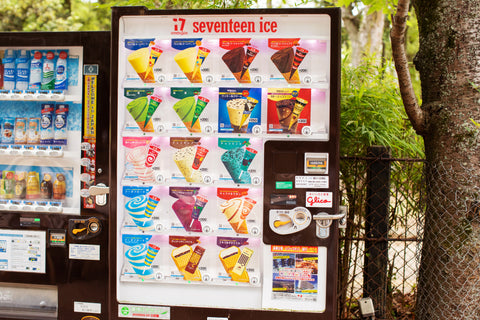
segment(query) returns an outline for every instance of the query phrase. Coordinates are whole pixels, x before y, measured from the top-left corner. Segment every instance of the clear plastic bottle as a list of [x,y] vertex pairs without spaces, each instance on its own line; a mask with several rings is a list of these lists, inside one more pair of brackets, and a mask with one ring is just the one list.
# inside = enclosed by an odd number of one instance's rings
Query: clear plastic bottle
[[22,50],[20,51],[20,55],[16,60],[16,80],[15,78],[16,84],[15,89],[18,90],[26,90],[28,89],[29,79],[30,68],[29,63],[29,57],[26,50]]
[[9,49],[8,49],[3,60],[4,66],[4,89],[9,90],[14,90],[15,88],[15,79],[16,75],[15,60],[15,55],[13,50]]

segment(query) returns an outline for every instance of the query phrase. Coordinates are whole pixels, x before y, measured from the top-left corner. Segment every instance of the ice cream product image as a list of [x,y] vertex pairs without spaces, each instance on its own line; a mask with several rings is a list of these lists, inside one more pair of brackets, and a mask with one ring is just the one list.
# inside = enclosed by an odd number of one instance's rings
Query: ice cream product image
[[160,249],[161,248],[153,244],[149,244],[148,247],[145,258],[144,262],[145,266],[150,267],[158,253]]
[[191,132],[201,132],[200,123],[197,121],[193,122],[194,117],[196,108],[196,101],[194,96],[190,96],[182,99],[173,105],[173,108],[176,113],[184,124],[187,129]]
[[193,127],[197,121],[203,111],[209,102],[209,99],[205,98],[206,97],[199,96],[196,102],[194,113],[191,125],[191,127]]
[[191,217],[192,217],[192,221],[190,225],[191,228],[194,223],[196,221],[198,221],[201,213],[208,202],[208,200],[205,196],[199,195],[197,195],[195,201]]
[[153,172],[152,168],[145,165],[148,153],[148,149],[146,145],[142,145],[136,147],[129,150],[126,156],[126,160],[133,166],[135,175],[139,180],[146,182],[153,182],[154,180]]
[[[185,270],[191,259],[194,251],[190,245],[184,245],[178,248],[177,248],[172,251],[171,256],[177,268],[184,277],[185,280],[197,281],[201,281],[201,274],[197,267],[192,273],[188,272]],[[197,256],[194,260],[198,262],[200,260]],[[202,254],[203,256],[203,251]]]
[[154,43],[155,44],[151,47],[147,70],[146,73],[146,81],[144,82],[155,82],[153,70],[153,68],[158,59],[163,52],[163,51],[160,47],[160,46]]
[[248,117],[245,119],[243,119],[243,115],[246,108],[248,108],[246,99],[235,99],[227,101],[227,108],[230,121],[232,127],[234,132],[246,132],[248,127]]
[[242,170],[242,166],[245,153],[245,148],[241,147],[237,147],[229,150],[222,154],[221,159],[222,162],[235,183],[244,184],[251,184],[251,177],[249,173]]
[[295,100],[291,99],[284,99],[286,100],[281,100],[276,102],[276,109],[280,126],[285,131],[295,133],[297,126],[298,121],[291,125],[290,124],[293,113],[293,111],[295,104]]
[[199,169],[201,165],[209,151],[209,150],[201,146],[197,146],[197,147],[194,160],[192,165],[192,169],[197,170]]
[[219,258],[225,270],[230,277],[232,281],[243,282],[248,282],[250,281],[248,273],[245,268],[239,276],[237,273],[232,273],[233,269],[237,263],[237,262],[240,257],[241,253],[241,249],[236,246],[231,246],[231,247],[221,250],[219,254]]
[[153,230],[154,227],[153,222],[150,217],[145,216],[145,212],[147,205],[147,198],[144,194],[133,198],[128,201],[125,205],[125,209],[132,219],[135,224],[139,229],[144,231]]
[[190,82],[195,83],[202,83],[201,73],[199,71],[194,74],[197,58],[197,47],[190,47],[179,52],[174,56],[174,60],[178,65]]
[[201,79],[200,69],[204,61],[210,52],[210,50],[204,47],[199,47],[198,50],[197,57],[193,73],[193,79]]
[[[153,73],[147,73],[149,65],[150,51],[148,47],[144,47],[134,51],[128,55],[127,60],[131,65],[134,69],[142,81],[147,82],[152,82],[154,81],[153,77]],[[146,78],[148,74],[149,78]]]
[[135,273],[142,279],[153,279],[154,273],[150,266],[145,264],[147,253],[147,244],[139,244],[132,247],[125,252],[125,256],[127,260],[131,265]]
[[155,210],[155,209],[160,201],[160,198],[154,195],[149,195],[148,198],[144,213],[144,216],[148,218],[151,218]]
[[161,137],[153,137],[149,144],[147,153],[144,165],[149,168],[150,167],[154,164],[158,156],[161,151]]
[[291,74],[295,55],[293,47],[288,47],[277,51],[271,56],[271,60],[277,68],[288,83],[296,84],[300,83],[298,73],[295,69],[293,75]]
[[153,132],[153,125],[151,121],[146,122],[147,120],[149,101],[148,97],[140,97],[135,99],[127,104],[127,109],[130,114],[136,122],[140,129],[145,132]]
[[251,83],[250,75],[248,68],[260,50],[249,45],[246,50],[243,46],[239,46],[228,51],[222,56],[222,59],[229,69],[234,76],[237,81],[241,83]]
[[[177,199],[172,205],[172,209],[174,213],[186,231],[197,232],[202,232],[202,223],[198,219],[194,219],[193,211],[196,210],[200,212],[200,205],[195,197],[198,192],[199,188],[193,187],[194,188],[184,187],[170,187],[170,196]],[[197,210],[194,206],[198,206]]]
[[300,98],[297,98],[295,102],[295,105],[293,110],[292,117],[291,117],[288,129],[290,130],[294,124],[295,126],[301,113],[305,107],[308,103],[308,101],[304,99]]
[[199,183],[203,181],[201,173],[191,167],[193,165],[196,153],[196,146],[190,146],[177,150],[174,155],[174,161],[180,171],[187,182],[194,182]]
[[144,123],[148,125],[148,126],[152,126],[152,124],[150,121],[153,115],[161,103],[162,101],[161,97],[154,93],[154,94],[150,96],[150,100],[149,100],[147,112]]
[[246,216],[242,214],[244,205],[244,198],[233,198],[224,202],[220,205],[220,209],[227,219],[231,226],[237,233],[244,234],[248,234],[248,230],[247,225],[245,220]]
[[300,47],[297,47],[295,53],[294,60],[292,65],[292,69],[290,73],[290,78],[287,80],[290,80],[297,70],[299,66],[307,54],[308,52],[309,51],[305,49]]

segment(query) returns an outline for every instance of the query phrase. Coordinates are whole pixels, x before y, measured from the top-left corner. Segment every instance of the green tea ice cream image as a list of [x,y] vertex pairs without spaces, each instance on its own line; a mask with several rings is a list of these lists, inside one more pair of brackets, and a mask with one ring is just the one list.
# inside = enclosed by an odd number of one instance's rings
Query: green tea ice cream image
[[145,132],[153,132],[153,124],[149,119],[148,123],[145,123],[147,117],[148,107],[148,97],[140,97],[130,102],[126,107],[128,111],[132,116],[137,123],[141,130]]
[[186,127],[190,132],[201,132],[200,122],[196,121],[192,127],[192,122],[194,117],[196,102],[195,97],[191,96],[183,99],[174,104],[173,108]]

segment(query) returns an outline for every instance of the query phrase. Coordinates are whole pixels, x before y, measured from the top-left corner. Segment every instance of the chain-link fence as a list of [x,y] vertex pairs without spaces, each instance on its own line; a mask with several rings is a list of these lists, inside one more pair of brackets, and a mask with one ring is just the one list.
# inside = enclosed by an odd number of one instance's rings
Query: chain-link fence
[[342,203],[348,206],[348,220],[347,227],[340,235],[338,296],[338,319],[361,319],[357,299],[367,296],[372,297],[375,306],[377,319],[414,319],[419,261],[418,257],[421,249],[425,206],[423,173],[424,161],[420,159],[392,159],[385,147],[370,147],[368,157],[342,157],[341,162],[341,189]]

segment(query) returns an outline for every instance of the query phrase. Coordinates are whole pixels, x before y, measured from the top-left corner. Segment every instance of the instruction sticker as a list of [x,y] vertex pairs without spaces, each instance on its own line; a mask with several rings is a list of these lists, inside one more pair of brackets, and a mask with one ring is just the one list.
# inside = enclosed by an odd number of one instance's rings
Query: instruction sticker
[[74,244],[70,244],[69,247],[69,259],[84,260],[100,260],[100,245],[96,245]]
[[118,316],[122,318],[126,318],[149,319],[159,319],[170,320],[170,307],[147,306],[133,305],[119,304],[118,308]]
[[327,176],[296,176],[295,179],[295,187],[298,188],[321,189],[325,189],[329,187],[329,177]]

